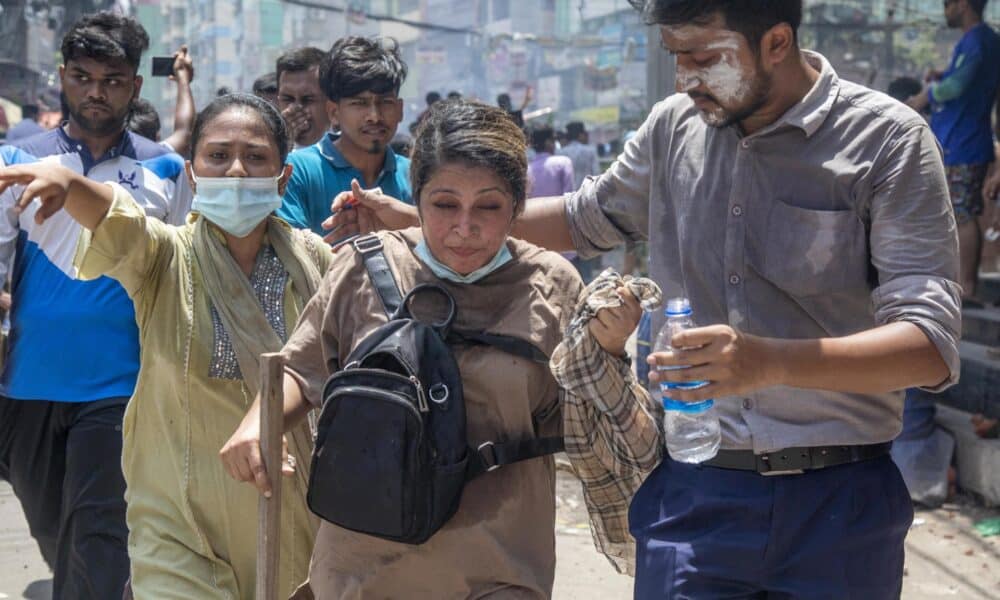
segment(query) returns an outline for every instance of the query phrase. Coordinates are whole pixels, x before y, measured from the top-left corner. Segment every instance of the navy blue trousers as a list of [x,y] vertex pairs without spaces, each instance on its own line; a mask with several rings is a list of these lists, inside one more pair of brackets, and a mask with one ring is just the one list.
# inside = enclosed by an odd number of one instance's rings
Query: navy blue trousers
[[906,534],[913,519],[912,503],[900,473],[888,455],[873,460],[812,471],[800,475],[763,476],[756,473],[684,464],[666,459],[646,480],[630,505],[630,528],[637,543],[637,568],[634,597],[638,600],[719,599],[745,599],[876,600],[900,598]]

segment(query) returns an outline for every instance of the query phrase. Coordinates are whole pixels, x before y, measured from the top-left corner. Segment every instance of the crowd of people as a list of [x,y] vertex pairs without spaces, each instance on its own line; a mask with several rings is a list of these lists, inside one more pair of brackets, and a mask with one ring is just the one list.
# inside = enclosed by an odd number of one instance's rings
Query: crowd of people
[[[53,577],[55,599],[254,598],[258,495],[271,496],[275,477],[286,476],[281,506],[279,592],[283,598],[550,598],[555,574],[555,464],[551,451],[520,461],[494,449],[559,437],[583,483],[597,549],[635,578],[635,598],[692,597],[899,598],[912,503],[891,449],[904,424],[904,389],[944,390],[958,381],[962,299],[974,303],[982,206],[1000,188],[990,118],[1000,85],[1000,37],[981,21],[985,0],[947,0],[947,23],[966,32],[948,69],[919,81],[897,82],[886,95],[840,78],[823,55],[799,48],[802,1],[633,0],[677,60],[677,92],[657,104],[604,171],[584,123],[525,124],[531,88],[518,109],[506,93],[495,105],[432,91],[408,138],[399,135],[408,67],[392,39],[354,37],[287,51],[248,93],[223,91],[196,112],[191,58],[184,46],[173,57],[177,99],[172,133],[159,140],[160,119],[141,95],[140,62],[150,40],[138,21],[110,11],[83,16],[62,38],[59,73],[66,122],[47,132],[27,120],[0,150],[0,279],[10,280],[10,336],[0,381],[0,478],[11,484]],[[348,358],[400,311],[383,294],[387,279],[403,294],[432,285],[454,300],[454,331],[480,333],[451,344],[464,392],[469,461],[482,467],[464,483],[455,513],[424,543],[403,543],[320,520],[309,508],[311,457],[331,376],[359,366]],[[640,328],[639,370],[654,387],[696,381],[706,385],[664,388],[670,399],[691,404],[713,399],[722,424],[721,451],[700,466],[675,461],[664,454],[659,406],[633,372],[625,341]],[[261,354],[283,356],[283,429],[287,446],[280,473],[268,472],[261,454]],[[675,336],[672,349],[650,352],[648,336],[664,319],[642,309],[657,284],[667,296],[689,298],[699,327]],[[651,283],[593,271],[591,260],[616,247],[649,243]],[[422,403],[444,404],[449,394],[406,377]],[[378,437],[380,425],[359,412],[344,417]],[[531,361],[498,340],[517,339],[534,348]],[[378,497],[366,507],[372,520],[392,520]],[[387,440],[378,453],[401,454],[399,440]],[[386,496],[402,483],[385,481]]]

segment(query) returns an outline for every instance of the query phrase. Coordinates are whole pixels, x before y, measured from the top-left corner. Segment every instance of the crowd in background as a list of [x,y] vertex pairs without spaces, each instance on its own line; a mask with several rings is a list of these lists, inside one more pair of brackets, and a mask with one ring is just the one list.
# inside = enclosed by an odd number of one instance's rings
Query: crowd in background
[[[399,91],[408,73],[392,40],[347,37],[327,48],[291,48],[246,91],[219,90],[217,98],[193,98],[190,81],[196,76],[187,46],[175,52],[170,77],[178,91],[170,128],[142,97],[138,66],[149,39],[139,23],[115,13],[98,13],[72,27],[63,42],[61,122],[54,129],[39,121],[45,107],[23,105],[22,120],[7,130],[1,165],[25,168],[23,186],[51,176],[50,186],[81,191],[81,179],[115,183],[86,197],[67,195],[65,212],[27,206],[0,225],[0,276],[12,283],[2,300],[11,331],[0,398],[0,427],[8,440],[0,478],[12,482],[45,559],[55,571],[55,591],[90,588],[100,598],[118,598],[131,571],[137,597],[156,597],[158,573],[189,573],[187,597],[207,597],[207,580],[233,589],[246,599],[252,579],[252,527],[231,522],[225,508],[252,517],[256,495],[222,476],[216,455],[221,448],[227,476],[267,489],[240,433],[256,390],[244,386],[261,352],[281,350],[302,314],[315,330],[302,345],[318,353],[337,327],[308,299],[332,291],[319,285],[331,262],[327,247],[355,239],[336,218],[351,197],[427,208],[414,186],[431,178],[419,171],[451,137],[447,115],[487,134],[517,135],[516,143],[487,149],[513,166],[488,173],[501,181],[523,168],[524,189],[494,206],[511,214],[497,233],[505,240],[516,218],[537,199],[572,198],[631,193],[630,206],[648,206],[655,191],[600,188],[603,150],[590,143],[587,123],[534,118],[525,112],[533,99],[530,87],[519,107],[504,93],[490,106],[466,101],[458,91],[427,93],[427,106],[405,134],[397,130],[404,117]],[[1000,239],[1000,213],[994,207],[1000,187],[994,111],[1000,116],[1000,36],[981,20],[985,0],[947,0],[944,7],[948,24],[964,31],[947,68],[895,82],[887,92],[925,116],[943,152],[946,183],[930,167],[918,174],[947,185],[961,243],[961,282],[964,306],[983,306],[976,288],[984,240]],[[934,504],[947,498],[952,447],[932,430],[933,403],[909,393],[902,437],[893,451],[915,499]],[[636,244],[644,240],[626,208],[606,206],[607,221],[573,213],[595,255],[602,239],[628,244],[629,252],[616,268],[626,274],[645,272]],[[298,567],[286,570],[285,588],[302,581],[315,543],[331,552],[351,541],[311,527],[300,487],[294,497],[302,510],[288,518],[301,537],[283,544]],[[484,268],[512,261],[554,271],[569,286],[552,297],[567,308],[542,310],[545,332],[564,326],[583,288],[555,258],[523,258],[531,250],[518,245],[513,259],[498,249]],[[512,541],[484,527],[476,539],[523,543],[538,560],[527,567],[500,555],[496,561],[526,588],[551,588],[547,542],[529,532]],[[276,188],[281,198],[262,195],[260,213],[245,222],[223,207],[227,178],[246,177]],[[652,126],[624,135],[617,176],[650,177],[635,163],[649,146]],[[212,291],[213,276],[226,284],[243,281],[252,325],[220,306],[226,285]],[[646,386],[652,326],[648,313],[640,325],[635,367]],[[586,284],[607,265],[563,249]],[[357,212],[357,219],[381,220],[367,229],[400,229],[390,219],[405,208]],[[475,281],[435,261],[433,248],[423,250],[436,275],[457,283]],[[136,412],[135,389],[157,398],[159,411]],[[217,237],[189,216],[192,211],[225,228]],[[353,583],[332,576],[313,584],[348,590]],[[977,418],[980,435],[996,436],[997,421]],[[526,276],[522,293],[536,294],[546,286]],[[911,146],[886,158],[906,167]],[[175,372],[182,373],[186,388],[167,390]],[[184,462],[197,453],[211,457],[211,465]],[[735,289],[747,275],[726,274],[723,278]],[[872,105],[908,110],[877,95]],[[410,241],[402,234],[386,244],[397,250]],[[216,408],[192,410],[203,394]],[[558,389],[553,387],[532,402],[551,401]],[[525,484],[531,489],[546,475],[538,471]],[[937,444],[933,464],[926,460],[928,444]],[[37,165],[65,167],[45,176]],[[954,289],[947,281],[937,293],[946,298]],[[505,121],[491,130],[482,123],[499,117]],[[454,159],[470,170],[487,164]],[[513,513],[496,517],[507,526],[516,520]],[[433,203],[434,210],[453,208],[446,200]],[[254,337],[269,325],[277,335]],[[298,437],[308,439],[308,427],[299,424]],[[289,375],[301,386],[308,373]],[[247,248],[239,239],[260,234]],[[358,553],[383,554],[359,544]],[[405,576],[421,577],[411,564]],[[206,489],[184,488],[195,480]],[[742,408],[752,411],[749,392]],[[303,369],[316,367],[300,356]]]

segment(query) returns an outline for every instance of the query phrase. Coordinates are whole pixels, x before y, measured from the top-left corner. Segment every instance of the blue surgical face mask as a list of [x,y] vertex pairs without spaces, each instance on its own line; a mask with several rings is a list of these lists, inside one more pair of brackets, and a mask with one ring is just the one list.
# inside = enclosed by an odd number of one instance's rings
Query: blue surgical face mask
[[225,231],[237,237],[245,237],[261,222],[282,204],[282,199],[278,192],[279,177],[204,177],[194,178],[196,190],[192,204],[192,211],[198,212],[205,218]]
[[512,260],[512,256],[505,242],[492,260],[482,267],[466,275],[462,275],[437,260],[432,254],[425,241],[421,240],[415,248],[415,253],[432,271],[438,278],[457,283],[468,284],[475,283],[501,267]]

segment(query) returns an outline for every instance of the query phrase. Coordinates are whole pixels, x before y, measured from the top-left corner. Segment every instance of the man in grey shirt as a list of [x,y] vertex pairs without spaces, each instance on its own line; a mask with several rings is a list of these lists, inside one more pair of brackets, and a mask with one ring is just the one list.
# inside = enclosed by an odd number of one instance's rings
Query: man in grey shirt
[[[636,598],[719,597],[898,598],[901,588],[904,539],[913,516],[903,480],[888,455],[889,442],[900,432],[904,388],[944,389],[958,380],[960,322],[957,236],[939,148],[923,119],[887,96],[839,79],[823,56],[797,48],[802,0],[653,0],[644,8],[647,18],[660,26],[663,45],[677,56],[677,94],[659,103],[610,169],[567,198],[533,199],[513,234],[554,249],[593,255],[630,241],[650,241],[652,276],[669,294],[689,297],[700,327],[674,337],[675,351],[651,355],[653,365],[692,367],[651,374],[653,380],[711,382],[700,390],[672,391],[671,399],[693,402],[714,397],[722,423],[722,449],[716,458],[697,466],[665,460],[648,478],[632,502],[629,524],[637,543]],[[365,194],[351,219],[368,228],[412,224],[413,212],[377,194]],[[598,324],[590,329],[598,339],[610,333]],[[632,298],[621,312],[637,317]],[[609,311],[598,320],[610,322],[619,317]]]

